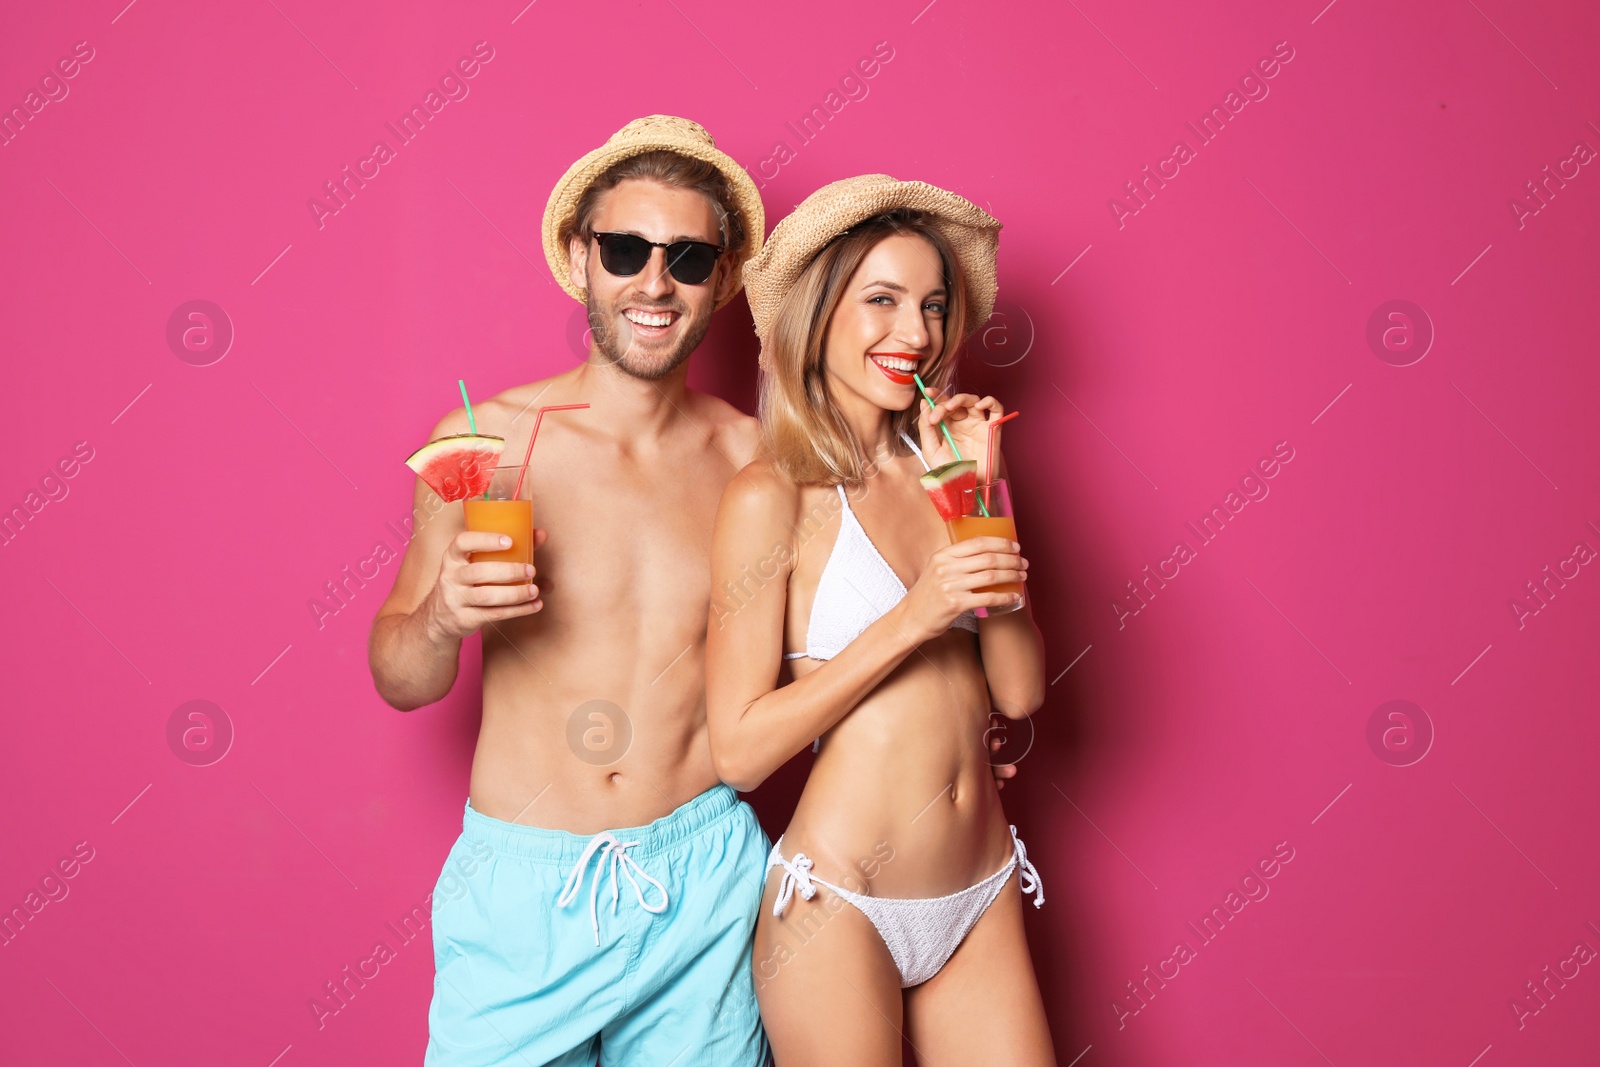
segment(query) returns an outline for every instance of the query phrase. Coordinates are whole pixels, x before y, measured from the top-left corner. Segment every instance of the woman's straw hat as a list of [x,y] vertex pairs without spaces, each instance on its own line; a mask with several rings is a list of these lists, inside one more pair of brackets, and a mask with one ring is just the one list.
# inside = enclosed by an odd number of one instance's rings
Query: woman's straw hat
[[574,298],[586,304],[586,290],[570,283],[568,249],[559,236],[562,226],[574,215],[580,198],[593,182],[614,164],[649,151],[664,150],[714,165],[727,179],[745,232],[743,247],[728,252],[733,257],[734,285],[720,307],[741,287],[739,267],[761,249],[765,226],[764,208],[756,185],[744,169],[730,157],[717,149],[711,136],[700,124],[676,116],[652,115],[631,121],[600,146],[574,163],[554,186],[543,215],[542,240],[547,261],[557,283]]
[[996,258],[1000,223],[968,200],[922,181],[900,181],[886,174],[868,174],[837,181],[814,192],[774,228],[763,248],[743,266],[746,293],[758,335],[764,343],[781,299],[815,257],[832,240],[859,223],[897,208],[909,208],[928,214],[934,226],[949,240],[959,259],[969,304],[966,332],[968,336],[990,318],[997,293]]

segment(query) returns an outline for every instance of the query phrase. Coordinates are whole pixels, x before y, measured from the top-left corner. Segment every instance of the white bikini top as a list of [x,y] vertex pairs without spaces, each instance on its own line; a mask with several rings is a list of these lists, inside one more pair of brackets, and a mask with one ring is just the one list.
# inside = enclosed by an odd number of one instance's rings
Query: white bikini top
[[[816,660],[830,660],[909,592],[880,554],[850,508],[843,486],[836,486],[843,508],[839,532],[816,588],[807,631],[805,652],[786,653],[784,659],[808,658]],[[951,625],[977,633],[977,619],[971,609],[956,618]],[[912,449],[927,470],[929,465],[915,442],[903,432],[900,436]]]

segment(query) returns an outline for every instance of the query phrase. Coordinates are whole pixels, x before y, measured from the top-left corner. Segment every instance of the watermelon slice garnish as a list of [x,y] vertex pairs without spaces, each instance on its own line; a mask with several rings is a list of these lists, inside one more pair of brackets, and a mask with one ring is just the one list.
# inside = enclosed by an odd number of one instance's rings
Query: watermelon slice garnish
[[505,445],[503,437],[468,433],[451,435],[429,442],[406,459],[406,464],[447,503],[483,494],[487,491]]
[[956,460],[933,469],[921,476],[919,480],[943,520],[949,522],[964,514],[963,494],[975,491],[977,482],[977,464],[975,460]]

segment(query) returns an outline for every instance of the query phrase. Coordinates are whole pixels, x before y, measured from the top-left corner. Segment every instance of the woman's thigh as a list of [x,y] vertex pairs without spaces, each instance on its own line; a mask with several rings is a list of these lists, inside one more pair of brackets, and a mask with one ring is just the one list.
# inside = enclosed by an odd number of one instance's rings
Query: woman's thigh
[[922,1067],[998,1062],[1019,1067],[1050,1067],[1056,1063],[1045,1013],[1023,928],[1024,906],[1015,873],[944,966],[932,979],[905,992],[905,1015],[909,1039],[918,1052]]
[[836,1067],[845,1064],[873,1067],[901,1067],[902,992],[897,969],[880,935],[860,911],[820,885],[810,902],[795,894],[780,918],[772,915],[782,869],[774,867],[769,873],[755,935],[754,973],[760,1013],[778,1067]]

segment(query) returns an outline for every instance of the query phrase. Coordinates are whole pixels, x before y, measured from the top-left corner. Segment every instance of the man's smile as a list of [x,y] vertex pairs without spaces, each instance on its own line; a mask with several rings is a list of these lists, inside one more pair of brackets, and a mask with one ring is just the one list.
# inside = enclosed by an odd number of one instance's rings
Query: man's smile
[[623,310],[622,314],[632,324],[635,335],[642,338],[658,338],[667,334],[680,316],[679,312],[668,310],[649,310],[629,307]]

